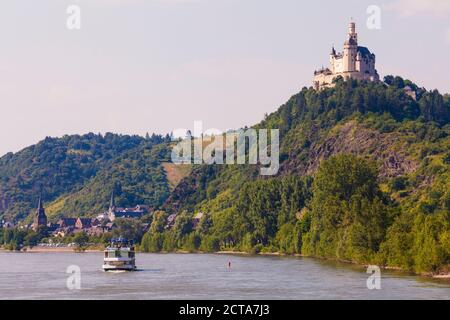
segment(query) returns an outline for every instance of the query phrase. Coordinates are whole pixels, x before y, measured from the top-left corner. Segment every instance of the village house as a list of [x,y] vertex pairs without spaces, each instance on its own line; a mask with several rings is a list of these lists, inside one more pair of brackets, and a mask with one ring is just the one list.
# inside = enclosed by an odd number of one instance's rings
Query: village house
[[7,221],[9,222],[4,222],[2,223],[2,227],[6,229],[10,229],[14,228],[14,223]]
[[87,218],[79,218],[81,217],[77,218],[75,225],[75,228],[80,230],[90,228],[91,226],[91,219]]
[[47,225],[47,231],[51,233],[54,233],[59,227],[59,225],[55,223],[48,222]]
[[76,222],[77,222],[77,218],[62,218],[58,220],[57,224],[59,229],[70,228],[75,228]]
[[115,226],[114,222],[110,222],[106,223],[103,227],[102,225],[103,232],[108,232],[112,231],[112,230]]
[[126,208],[116,207],[115,202],[114,193],[112,193],[111,196],[110,205],[107,214],[110,221],[113,221],[117,218],[127,218],[138,219],[149,212],[149,207],[145,205],[138,205],[134,207],[130,208]]
[[109,220],[108,212],[105,212],[100,214],[95,218],[101,222],[104,221]]
[[101,223],[95,218],[83,218],[79,217],[76,221],[75,226],[76,229],[88,229],[92,227],[98,226]]

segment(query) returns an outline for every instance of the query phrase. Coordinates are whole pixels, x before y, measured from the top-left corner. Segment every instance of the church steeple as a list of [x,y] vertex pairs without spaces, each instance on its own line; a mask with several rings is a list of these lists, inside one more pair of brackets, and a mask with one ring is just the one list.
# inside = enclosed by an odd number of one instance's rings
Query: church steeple
[[115,219],[116,210],[114,194],[114,188],[111,194],[110,203],[108,211],[108,217],[110,221],[114,221]]
[[39,227],[43,226],[47,226],[47,218],[43,204],[42,196],[42,192],[40,192],[39,197],[38,204],[35,215],[34,219],[33,228],[36,231]]
[[42,192],[40,192],[39,197],[38,203],[37,212],[41,212],[43,209],[42,194]]
[[114,193],[114,189],[111,194],[109,209],[111,209],[115,208],[115,202]]

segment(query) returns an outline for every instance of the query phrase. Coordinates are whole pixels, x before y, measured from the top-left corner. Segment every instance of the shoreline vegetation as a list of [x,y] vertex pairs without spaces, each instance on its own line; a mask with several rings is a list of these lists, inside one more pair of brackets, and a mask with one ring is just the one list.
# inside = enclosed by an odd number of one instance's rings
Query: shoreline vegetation
[[[367,264],[358,263],[350,261],[334,259],[328,259],[323,257],[307,256],[300,254],[287,254],[280,252],[267,252],[251,253],[242,251],[222,250],[214,252],[191,251],[185,250],[178,250],[171,252],[145,252],[137,250],[137,252],[147,254],[210,254],[225,255],[248,256],[258,256],[267,257],[271,256],[282,257],[295,257],[308,258],[318,260],[334,262],[362,267],[367,267]],[[0,252],[42,253],[103,253],[104,248],[96,246],[83,248],[71,247],[66,246],[62,247],[35,246],[33,247],[26,247],[21,250],[10,250],[0,247]],[[446,280],[450,281],[450,272],[446,273],[416,273],[397,267],[383,266],[385,267],[379,267],[383,270],[396,271],[406,274],[411,274],[415,276],[419,276],[442,280]]]

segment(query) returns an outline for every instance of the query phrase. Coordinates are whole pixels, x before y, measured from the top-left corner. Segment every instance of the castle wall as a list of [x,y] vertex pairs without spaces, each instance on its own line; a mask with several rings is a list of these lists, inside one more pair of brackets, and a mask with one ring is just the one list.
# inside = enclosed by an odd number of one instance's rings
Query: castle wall
[[339,73],[344,72],[344,68],[343,59],[341,58],[334,58],[333,56],[332,60],[332,64],[331,68],[333,73]]

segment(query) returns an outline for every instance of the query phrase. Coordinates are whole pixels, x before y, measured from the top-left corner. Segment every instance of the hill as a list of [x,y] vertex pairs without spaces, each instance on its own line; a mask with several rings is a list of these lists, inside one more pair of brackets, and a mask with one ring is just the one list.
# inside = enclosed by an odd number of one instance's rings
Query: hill
[[[254,128],[281,128],[281,168],[277,177],[259,177],[258,167],[237,165],[223,166],[195,166],[191,175],[181,181],[166,203],[164,208],[170,212],[181,212],[185,215],[194,212],[206,212],[196,231],[181,232],[175,227],[161,238],[150,233],[144,239],[149,250],[165,250],[179,247],[209,251],[224,249],[253,252],[272,252],[297,253],[363,263],[375,263],[422,272],[439,272],[448,268],[450,261],[450,120],[450,96],[427,90],[399,77],[386,77],[386,83],[375,83],[338,80],[334,88],[320,91],[305,88]],[[408,94],[407,86],[417,93],[416,100]]]
[[143,203],[153,208],[158,207],[163,203],[169,195],[169,188],[170,184],[163,166],[165,162],[170,160],[170,149],[167,143],[154,144],[146,142],[137,147],[120,154],[88,181],[79,190],[63,195],[48,205],[47,210],[48,217],[71,216],[89,216],[93,217],[106,210],[113,190],[115,195],[116,205],[125,207]]
[[[41,190],[43,194],[43,200],[47,203],[57,200],[51,207],[50,211],[55,213],[76,211],[73,213],[79,213],[83,210],[89,211],[95,209],[90,200],[71,207],[69,199],[75,199],[77,193],[81,193],[88,188],[95,192],[102,190],[99,194],[110,193],[115,182],[119,183],[123,180],[129,180],[134,183],[142,177],[130,176],[137,173],[131,170],[127,171],[127,176],[114,177],[117,171],[125,172],[124,169],[133,167],[139,159],[133,161],[132,157],[143,158],[143,154],[149,151],[153,145],[160,144],[170,138],[153,135],[147,139],[137,136],[120,135],[109,133],[102,135],[91,134],[67,136],[60,138],[48,138],[15,154],[10,153],[0,158],[0,218],[21,220],[28,216],[37,202]],[[125,192],[122,201],[126,204],[134,198]],[[109,181],[102,181],[102,187],[98,186],[102,178]],[[145,193],[141,190],[137,198]],[[142,176],[145,172],[139,169],[139,172]],[[98,188],[92,187],[97,183]],[[101,197],[97,201],[103,201]]]

